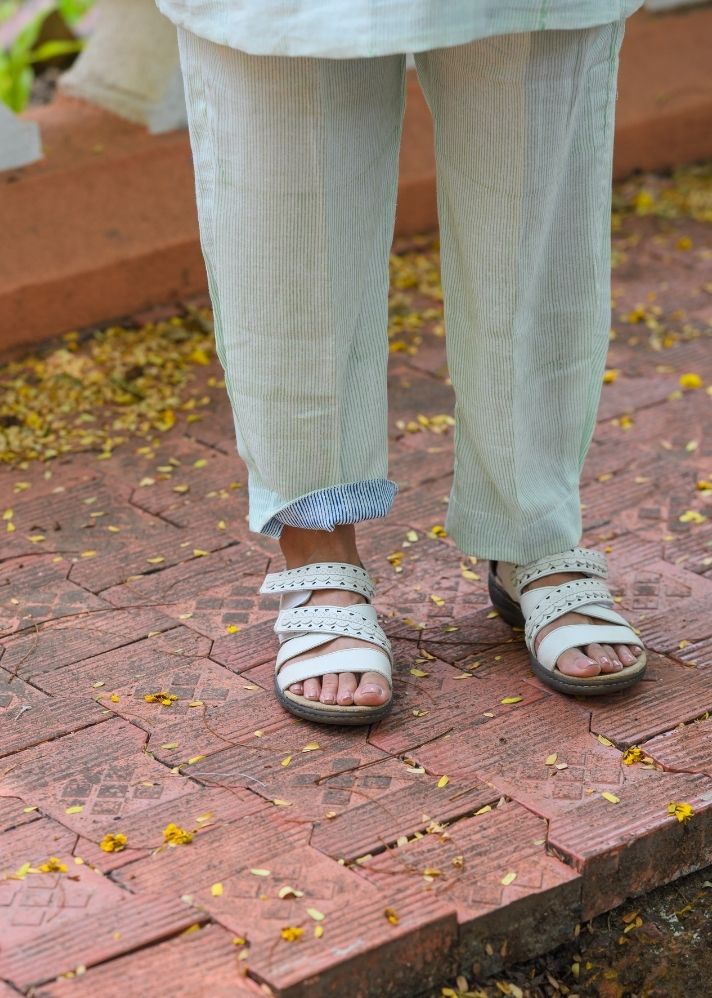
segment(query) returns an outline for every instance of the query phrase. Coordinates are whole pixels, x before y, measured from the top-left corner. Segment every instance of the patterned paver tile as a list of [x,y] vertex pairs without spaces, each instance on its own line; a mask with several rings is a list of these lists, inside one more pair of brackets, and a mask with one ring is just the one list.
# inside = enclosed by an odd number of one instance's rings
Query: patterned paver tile
[[[50,929],[69,924],[117,903],[125,893],[118,886],[84,864],[76,864],[72,853],[76,836],[47,817],[4,833],[0,841],[0,918],[0,974],[7,978],[3,961],[28,940],[40,937]],[[26,872],[21,868],[28,863],[35,870],[52,858],[56,858],[64,869],[53,872]]]
[[66,580],[70,565],[58,556],[56,560],[50,556],[37,555],[33,557],[13,558],[0,564],[0,636],[7,636],[50,620],[78,615],[80,619],[85,619],[87,611],[106,609],[106,603],[73,582]]
[[122,891],[108,904],[86,906],[73,920],[61,919],[56,925],[48,918],[41,931],[23,940],[22,946],[14,945],[5,953],[0,950],[0,972],[17,987],[24,989],[35,987],[67,973],[75,973],[80,967],[80,979],[87,968],[164,939],[206,921],[207,916],[177,899],[136,897]]
[[32,805],[28,806],[26,802],[18,797],[6,796],[7,789],[3,784],[3,795],[0,799],[0,834],[19,826],[39,819],[40,815],[38,807]]
[[712,709],[712,673],[708,670],[687,667],[648,651],[648,668],[644,679],[629,690],[614,695],[592,699],[589,706],[592,715],[591,730],[610,739],[620,746],[633,745],[671,729],[679,723],[694,720]]
[[145,733],[135,726],[119,719],[111,719],[94,728],[28,749],[12,759],[12,768],[5,776],[4,783],[8,789],[77,833],[97,843],[108,833],[122,830],[127,816],[191,792],[195,786],[190,779],[170,771],[144,753]]
[[153,609],[132,608],[124,610],[108,609],[89,609],[85,612],[78,611],[69,617],[49,621],[12,639],[5,639],[2,667],[11,673],[30,680],[39,675],[95,656],[107,651],[123,648],[126,654],[131,654],[128,647],[150,632],[165,631],[176,626],[176,621]]
[[[253,732],[262,724],[269,726],[276,719],[286,721],[288,717],[278,708],[272,695],[268,695],[253,682],[235,675],[224,667],[208,659],[197,658],[188,665],[177,664],[150,675],[144,675],[132,683],[114,688],[117,702],[107,701],[106,705],[115,713],[138,725],[149,734],[148,749],[154,757],[171,766],[184,764],[188,759],[220,751],[230,744],[241,722],[248,727],[247,735],[254,741]],[[159,692],[178,698],[166,704],[160,700],[146,701]]]
[[115,880],[136,893],[159,893],[180,896],[220,881],[241,869],[266,868],[273,857],[307,844],[311,828],[308,822],[296,822],[285,816],[278,808],[266,803],[258,810],[249,811],[249,820],[218,822],[196,835],[190,844],[165,849],[126,865],[114,873]]
[[[267,876],[256,876],[247,871],[229,877],[221,884],[222,894],[216,898],[211,890],[199,891],[194,899],[217,920],[246,941],[247,958],[251,971],[272,986],[279,995],[318,998],[339,994],[368,995],[411,994],[435,985],[448,971],[453,972],[457,927],[451,903],[433,898],[397,899],[391,889],[379,889],[347,868],[306,846],[272,858]],[[287,927],[304,932],[297,943],[283,939],[280,932]],[[389,923],[387,911],[398,906],[398,924]],[[282,887],[290,887],[301,895],[279,898]]]
[[[237,635],[248,625],[266,618],[273,622],[279,602],[259,596],[258,590],[270,562],[262,551],[247,544],[239,544],[221,551],[167,568],[161,571],[104,591],[101,597],[117,607],[149,605],[205,635],[214,639],[229,637],[234,644],[243,640]],[[237,633],[229,633],[227,628],[239,628]]]
[[[208,927],[128,954],[93,967],[80,977],[56,980],[43,986],[38,993],[38,998],[95,998],[99,995],[106,996],[132,994],[147,998],[165,998],[167,981],[175,994],[192,998],[209,995],[213,998],[254,998],[265,993],[244,978],[244,963],[238,961],[232,935],[218,926]],[[200,922],[197,912],[193,922]]]
[[[546,822],[512,801],[483,814],[454,823],[443,836],[430,835],[367,861],[358,868],[361,874],[381,889],[396,892],[401,904],[403,898],[436,896],[455,905],[459,924],[459,968],[479,975],[494,972],[504,961],[524,959],[571,933],[580,915],[581,878],[574,870],[546,852]],[[512,931],[512,917],[516,911],[516,933]]]
[[561,698],[549,697],[532,703],[517,713],[515,723],[506,713],[478,728],[476,738],[457,732],[414,751],[417,761],[431,773],[448,773],[461,779],[478,779],[494,786],[502,794],[512,797],[546,818],[565,812],[603,791],[616,794],[626,782],[644,775],[639,767],[623,766],[621,752],[614,747],[601,744],[589,730],[590,715],[583,705]]
[[[583,918],[588,919],[621,903],[628,897],[645,891],[707,864],[712,860],[712,787],[709,778],[700,775],[672,774],[650,771],[645,774],[645,779],[633,781],[619,790],[619,804],[597,797],[551,819],[548,844],[583,873]],[[668,814],[667,805],[673,802],[689,803],[696,813],[684,824]]]
[[71,700],[88,696],[100,698],[105,701],[116,688],[134,680],[154,675],[172,665],[190,665],[195,659],[205,657],[210,649],[210,640],[183,626],[175,626],[170,630],[153,633],[149,636],[141,637],[126,648],[122,647],[91,657],[34,677],[34,684],[56,697],[66,697]]
[[[158,565],[167,566],[192,559],[194,550],[218,550],[234,542],[218,530],[204,531],[191,529],[188,540],[179,528],[156,516],[152,516],[120,499],[108,486],[102,483],[89,482],[67,490],[51,499],[31,498],[18,506],[14,519],[16,529],[3,542],[7,549],[5,557],[51,552],[62,555],[70,563],[69,580],[95,593],[123,582],[130,576],[155,571]],[[32,535],[45,537],[36,543],[28,539]],[[106,512],[106,517],[92,517],[91,513]],[[120,527],[118,531],[108,531],[108,526]],[[155,558],[163,558],[161,562],[148,561]]]
[[712,779],[712,719],[708,718],[675,729],[644,743],[644,752],[667,770],[671,771],[704,774]]
[[9,756],[46,740],[97,724],[106,718],[101,706],[90,700],[72,701],[48,697],[23,681],[0,669],[0,757]]

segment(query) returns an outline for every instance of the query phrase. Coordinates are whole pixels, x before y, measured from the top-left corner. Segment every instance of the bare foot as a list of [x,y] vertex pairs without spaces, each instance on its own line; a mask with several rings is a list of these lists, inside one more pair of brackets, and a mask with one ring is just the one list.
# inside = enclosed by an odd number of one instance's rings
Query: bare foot
[[[306,530],[285,526],[279,542],[289,569],[319,562],[344,562],[362,567],[355,541],[355,530],[352,524],[335,527],[334,532]],[[377,673],[342,672],[309,679],[290,685],[289,690],[310,700],[345,706],[377,706],[387,702],[391,694],[384,677]],[[346,606],[366,602],[360,594],[339,590],[315,590],[306,604]],[[318,651],[310,651],[290,659],[290,664],[309,658],[343,649],[374,648],[372,643],[349,637],[338,637],[319,647]]]
[[[563,652],[557,660],[556,665],[559,671],[566,675],[586,678],[605,673],[615,673],[634,663],[643,650],[637,646],[593,643],[582,647],[569,649]],[[542,629],[535,640],[535,649],[549,632],[562,625],[580,623],[601,624],[600,620],[573,611],[560,617]],[[553,586],[587,577],[581,573],[553,573],[525,585],[522,591],[548,586]]]

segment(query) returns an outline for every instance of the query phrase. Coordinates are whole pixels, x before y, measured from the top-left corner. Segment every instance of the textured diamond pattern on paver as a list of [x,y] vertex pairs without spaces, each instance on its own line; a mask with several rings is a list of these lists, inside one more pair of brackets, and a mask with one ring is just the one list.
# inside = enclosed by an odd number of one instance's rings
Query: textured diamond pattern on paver
[[7,756],[49,739],[96,724],[104,720],[105,716],[100,706],[90,700],[84,700],[74,703],[70,701],[52,699],[0,668],[0,756]]
[[[14,767],[4,779],[10,790],[31,802],[41,804],[42,810],[77,832],[97,842],[108,832],[115,831],[126,816],[190,792],[194,786],[189,779],[171,772],[144,753],[145,734],[139,728],[117,719],[83,732],[81,737],[72,736],[27,750],[16,757]],[[67,808],[82,808],[79,812],[67,814]]]
[[705,670],[687,667],[648,651],[648,668],[644,679],[629,690],[611,696],[591,698],[590,706],[592,716],[591,731],[606,736],[620,746],[636,744],[672,728],[679,723],[694,720],[712,709],[712,674],[709,669]]
[[30,680],[39,675],[83,660],[117,648],[123,648],[126,655],[132,654],[128,646],[151,631],[165,631],[176,626],[176,621],[154,609],[133,608],[125,610],[104,609],[89,609],[85,612],[77,611],[67,619],[51,620],[28,633],[22,634],[13,639],[6,639],[2,666],[8,671]]
[[[225,748],[227,736],[223,718],[230,717],[232,729],[241,716],[250,726],[250,735],[260,722],[268,723],[277,713],[273,696],[268,696],[255,683],[236,676],[224,667],[208,659],[196,659],[186,666],[178,665],[150,676],[144,675],[138,681],[125,686],[114,687],[118,702],[104,701],[112,711],[139,726],[149,733],[149,749],[155,757],[172,766],[198,755],[215,752]],[[160,692],[177,697],[169,704],[144,699]]]
[[51,820],[43,819],[5,833],[0,842],[0,870],[5,874],[13,874],[28,862],[36,869],[51,857],[57,857],[67,868],[67,872],[29,873],[21,879],[0,879],[0,961],[6,949],[11,952],[24,940],[34,938],[38,934],[114,903],[123,895],[120,888],[86,866],[74,864],[72,853],[75,836]]
[[[156,945],[147,947],[89,969],[86,974],[70,980],[60,979],[44,986],[42,992],[43,998],[92,998],[113,995],[139,995],[143,998],[165,998],[167,981],[174,992],[182,996],[209,996],[213,998],[256,998],[261,992],[254,986],[244,984],[244,963],[237,962],[235,945],[232,941],[232,934],[217,926],[209,926],[202,930],[174,938]],[[199,922],[200,914],[196,913],[195,922]]]
[[365,742],[365,730],[356,735],[345,734],[337,729],[320,731],[309,739],[309,728],[291,724],[268,737],[253,738],[250,745],[242,745],[219,752],[191,767],[191,777],[209,786],[246,787],[268,799],[286,802],[280,806],[296,819],[313,821],[372,800],[377,800],[413,783],[416,778],[408,773],[405,766]]
[[0,635],[9,635],[35,626],[43,622],[80,614],[79,619],[85,619],[87,611],[105,609],[106,603],[66,578],[71,565],[66,561],[56,562],[49,556],[41,556],[35,553],[35,557],[22,557],[9,560],[0,565]]
[[264,553],[246,544],[240,544],[220,552],[168,568],[162,571],[104,591],[101,597],[116,606],[149,604],[203,634],[215,639],[229,637],[233,643],[240,643],[239,633],[230,634],[227,627],[243,628],[262,619],[270,619],[273,623],[279,602],[261,597],[258,591],[270,564]]

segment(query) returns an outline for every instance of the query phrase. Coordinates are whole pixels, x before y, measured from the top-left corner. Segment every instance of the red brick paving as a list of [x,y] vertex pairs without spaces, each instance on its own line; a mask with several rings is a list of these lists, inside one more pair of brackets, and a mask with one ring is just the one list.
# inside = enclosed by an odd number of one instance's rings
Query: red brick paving
[[[16,531],[1,534],[0,604],[0,993],[79,998],[119,994],[202,996],[424,995],[460,970],[474,978],[567,940],[581,920],[712,859],[712,505],[697,481],[712,479],[709,389],[678,391],[679,374],[693,371],[712,383],[703,227],[690,221],[639,219],[623,223],[609,363],[619,378],[604,387],[597,431],[582,474],[584,543],[608,551],[612,590],[650,648],[646,680],[627,693],[590,700],[559,697],[532,676],[522,637],[491,612],[486,589],[487,563],[467,561],[431,528],[444,522],[451,475],[452,435],[405,429],[416,416],[451,412],[442,338],[425,326],[414,354],[392,354],[391,473],[402,485],[393,514],[362,531],[362,556],[378,583],[378,606],[396,656],[393,714],[372,729],[321,729],[285,714],[272,693],[274,601],[256,595],[263,573],[280,565],[276,543],[246,532],[246,471],[236,456],[226,395],[211,403],[208,419],[162,435],[151,452],[126,444],[98,466],[90,453],[5,472]],[[647,327],[624,317],[653,290],[674,345],[652,348]],[[194,836],[189,844],[168,846],[162,833],[172,822]],[[53,855],[68,871],[14,874]],[[99,845],[108,833],[126,835],[126,849],[108,853]],[[694,813],[683,823],[667,812],[670,802],[689,803]],[[651,762],[623,763],[629,747],[637,745]],[[176,697],[168,707],[144,698],[160,691]],[[673,249],[681,233],[693,238],[691,253]],[[287,927],[305,930],[291,943],[279,934]],[[708,518],[686,523],[689,509]]]

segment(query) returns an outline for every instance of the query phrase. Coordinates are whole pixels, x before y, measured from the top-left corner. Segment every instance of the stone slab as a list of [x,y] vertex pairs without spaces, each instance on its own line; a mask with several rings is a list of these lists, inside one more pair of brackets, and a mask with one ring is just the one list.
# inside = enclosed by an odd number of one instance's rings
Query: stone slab
[[68,973],[76,972],[77,968],[89,968],[164,939],[206,921],[206,915],[177,900],[164,897],[136,897],[123,892],[110,903],[98,909],[86,909],[76,918],[62,921],[56,926],[49,921],[41,934],[24,940],[22,946],[15,946],[6,954],[0,953],[0,972],[17,987],[23,989],[35,987]]
[[[554,938],[560,940],[572,932],[580,915],[581,880],[577,872],[546,852],[546,822],[512,801],[483,814],[457,822],[442,836],[432,834],[369,860],[358,868],[361,874],[382,890],[397,891],[399,897],[427,898],[435,896],[456,906],[459,928],[458,964],[463,972],[483,976],[497,971],[505,958],[516,962],[546,949]],[[510,929],[516,917],[516,934]]]
[[66,580],[70,565],[60,559],[56,562],[52,556],[36,555],[8,559],[0,565],[0,635],[5,636],[33,628],[47,621],[65,617],[85,619],[87,612],[106,609],[106,603],[76,584]]
[[[356,874],[308,847],[273,858],[268,877],[256,877],[247,871],[224,880],[222,896],[213,898],[211,891],[200,892],[195,899],[218,921],[247,941],[250,970],[285,998],[323,998],[337,994],[370,996],[410,994],[436,984],[448,971],[453,974],[457,927],[452,904],[431,898],[396,900],[392,891],[378,889]],[[303,936],[296,942],[288,942],[280,936],[284,927],[302,928]],[[301,897],[279,898],[279,888],[288,885],[301,893]],[[390,924],[385,912],[395,904],[398,908],[398,925]],[[321,926],[322,936],[315,936],[316,925]],[[317,911],[318,921],[309,911]]]
[[712,779],[712,721],[709,717],[703,720],[680,726],[666,733],[644,743],[644,751],[668,771],[704,774]]
[[[597,797],[551,819],[549,830],[548,845],[583,873],[582,918],[588,919],[619,904],[632,895],[639,894],[706,865],[712,860],[712,786],[707,776],[648,772],[645,779],[634,782],[620,789],[620,804]],[[672,802],[689,803],[696,812],[688,822],[682,823],[667,813],[667,805]]]
[[152,631],[165,631],[176,626],[176,620],[155,610],[132,607],[126,610],[106,609],[91,609],[41,624],[30,632],[22,633],[13,639],[5,639],[2,666],[8,671],[28,680],[43,673],[69,665],[114,649],[123,648],[126,654],[131,654],[129,648],[136,640]]
[[[181,624],[167,631],[139,638],[126,649],[122,647],[91,657],[34,677],[34,684],[54,697],[83,698],[87,696],[100,697],[104,700],[111,695],[115,688],[144,677],[152,676],[171,665],[191,665],[196,659],[205,657],[210,649],[210,640]],[[104,705],[109,709],[112,705],[110,701]]]
[[[166,981],[176,982],[180,994],[186,998],[251,998],[264,994],[251,982],[245,981],[245,967],[237,958],[233,935],[218,926],[208,926],[201,930],[179,935],[175,938],[132,952],[91,968],[79,977],[56,980],[43,986],[37,998],[95,998],[99,995],[135,994],[145,998],[165,998]],[[201,916],[196,912],[195,923],[199,924]]]
[[591,730],[608,738],[621,747],[633,745],[671,729],[681,722],[687,722],[700,717],[712,708],[712,677],[710,671],[687,666],[649,652],[647,674],[635,687],[621,693],[591,700]]
[[52,699],[0,668],[0,757],[9,756],[44,741],[97,724],[106,719],[102,707],[90,700],[83,700],[76,703],[66,700]]
[[77,833],[97,843],[108,833],[124,831],[124,822],[128,816],[190,793],[195,786],[187,777],[174,773],[151,758],[144,751],[146,736],[138,727],[118,719],[111,719],[94,728],[31,748],[12,758],[13,767],[3,780],[8,789]]
[[[76,864],[72,853],[75,842],[74,834],[47,817],[4,833],[0,842],[0,869],[4,875],[0,882],[0,973],[7,977],[5,960],[31,940],[40,938],[51,929],[74,924],[83,919],[96,916],[98,912],[119,902],[125,893],[118,886],[84,864]],[[14,875],[28,862],[36,869],[51,857],[56,857],[66,869],[62,872],[30,873],[15,879]]]

